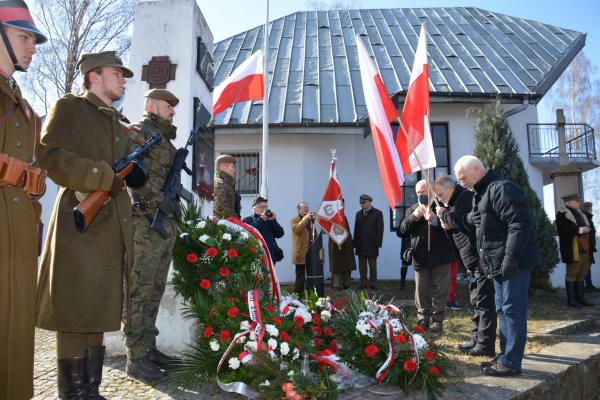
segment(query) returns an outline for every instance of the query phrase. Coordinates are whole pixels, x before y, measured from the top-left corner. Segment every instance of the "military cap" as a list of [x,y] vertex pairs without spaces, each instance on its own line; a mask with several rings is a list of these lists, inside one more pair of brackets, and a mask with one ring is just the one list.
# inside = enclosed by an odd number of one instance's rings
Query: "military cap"
[[255,198],[253,202],[252,207],[254,207],[263,202],[268,202],[267,199],[262,197],[263,196],[259,196]]
[[226,154],[221,154],[215,161],[215,165],[218,166],[222,164],[235,164],[235,158],[231,156]]
[[591,202],[584,202],[582,206],[584,209],[593,207],[593,203]]
[[562,199],[565,203],[570,201],[575,200],[579,201],[580,199],[580,198],[579,194],[575,193],[573,194],[571,194],[564,196],[561,197]]
[[361,194],[359,199],[362,201],[367,201],[372,202],[372,197],[366,194]]
[[28,8],[25,2],[21,0],[2,0],[0,3],[0,23],[5,26],[9,26],[34,33],[36,38],[36,44],[46,43],[47,39],[36,26]]
[[105,52],[83,54],[77,64],[82,76],[96,68],[107,67],[120,68],[123,72],[124,78],[130,78],[134,76],[133,72],[124,66],[121,59],[117,55],[115,51],[103,51]]
[[179,103],[179,99],[173,94],[169,91],[164,89],[152,89],[145,93],[145,97],[147,98],[159,100],[163,100],[170,104],[171,106],[175,107]]

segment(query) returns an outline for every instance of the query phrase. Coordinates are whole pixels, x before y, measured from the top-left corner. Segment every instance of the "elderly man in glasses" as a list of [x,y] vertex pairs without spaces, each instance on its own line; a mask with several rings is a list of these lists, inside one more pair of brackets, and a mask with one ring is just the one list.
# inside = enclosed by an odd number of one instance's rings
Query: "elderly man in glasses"
[[[354,237],[355,250],[359,260],[359,267],[361,283],[358,289],[366,289],[368,284],[370,289],[376,290],[377,278],[377,258],[379,254],[379,249],[382,245],[384,224],[382,212],[372,206],[372,198],[366,194],[360,195],[360,204],[361,210],[357,212],[355,220]],[[367,262],[369,266],[369,277],[367,274]]]

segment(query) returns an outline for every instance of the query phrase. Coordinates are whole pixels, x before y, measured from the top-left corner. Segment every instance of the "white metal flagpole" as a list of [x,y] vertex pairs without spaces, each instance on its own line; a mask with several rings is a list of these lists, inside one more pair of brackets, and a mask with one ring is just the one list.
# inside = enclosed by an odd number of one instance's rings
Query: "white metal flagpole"
[[260,192],[262,197],[268,198],[267,166],[268,154],[269,122],[269,105],[268,82],[268,76],[269,44],[269,0],[265,0],[266,18],[264,27],[263,60],[264,93],[263,106],[263,112],[262,153],[261,178],[261,188]]

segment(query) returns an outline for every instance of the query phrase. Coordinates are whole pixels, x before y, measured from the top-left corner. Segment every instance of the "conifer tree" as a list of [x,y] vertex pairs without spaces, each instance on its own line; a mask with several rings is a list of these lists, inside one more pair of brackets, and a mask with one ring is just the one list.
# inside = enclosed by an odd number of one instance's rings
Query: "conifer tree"
[[519,147],[511,130],[499,100],[494,106],[490,106],[481,112],[476,129],[476,143],[474,153],[485,165],[501,177],[511,180],[521,188],[528,202],[532,215],[537,242],[539,247],[542,261],[539,265],[534,266],[531,279],[531,287],[546,289],[550,288],[550,275],[558,262],[558,247],[554,235],[554,229],[548,218],[539,198],[530,185],[527,173],[522,160],[519,156]]

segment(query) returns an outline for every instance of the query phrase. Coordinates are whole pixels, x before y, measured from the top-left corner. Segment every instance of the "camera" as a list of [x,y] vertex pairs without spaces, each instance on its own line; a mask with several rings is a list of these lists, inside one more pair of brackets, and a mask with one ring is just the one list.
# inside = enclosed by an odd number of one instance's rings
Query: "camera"
[[315,221],[316,218],[314,213],[310,212],[309,215],[309,217],[311,221]]
[[271,218],[273,215],[273,214],[272,210],[268,209],[265,211],[265,215],[267,218]]

